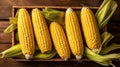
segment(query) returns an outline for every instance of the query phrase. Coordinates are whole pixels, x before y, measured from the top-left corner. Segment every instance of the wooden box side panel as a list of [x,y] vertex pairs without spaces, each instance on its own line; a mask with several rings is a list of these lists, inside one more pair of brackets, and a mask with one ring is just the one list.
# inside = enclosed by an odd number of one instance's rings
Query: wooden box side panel
[[[12,17],[14,17],[15,13],[16,15],[17,9],[21,8],[25,8],[29,11],[27,12],[32,12],[30,11],[34,8],[40,8],[38,9],[47,8],[52,8],[64,11],[68,8],[69,8],[68,6],[13,6],[12,9]],[[16,44],[15,35],[14,36],[15,32],[16,31],[12,32],[12,46]],[[73,8],[75,10],[81,10],[82,7],[70,7],[71,8]],[[89,7],[94,11],[92,12],[97,12],[95,11],[99,8],[97,7]]]
[[[46,8],[53,8],[59,10],[66,11],[67,8],[70,8],[67,6],[13,6],[12,11],[12,15],[14,18],[15,13],[16,15],[17,9],[21,8],[25,8],[29,11],[27,12],[31,12],[32,9],[35,8],[41,9]],[[31,61],[65,61],[63,60],[57,55],[52,59],[48,60],[45,60],[35,59]],[[12,34],[12,46],[13,46],[17,43],[19,42],[16,42],[15,37],[15,35],[16,31],[15,30]],[[28,61],[30,60],[22,59],[18,59],[20,58],[16,59],[12,59],[15,61]],[[75,10],[81,10],[82,7],[70,7],[71,8]],[[73,55],[72,55],[70,59],[68,60],[71,61],[77,61]],[[92,12],[97,12],[95,11],[99,8],[97,7],[89,7],[94,11]],[[84,58],[81,60],[86,61],[91,61],[88,59]]]

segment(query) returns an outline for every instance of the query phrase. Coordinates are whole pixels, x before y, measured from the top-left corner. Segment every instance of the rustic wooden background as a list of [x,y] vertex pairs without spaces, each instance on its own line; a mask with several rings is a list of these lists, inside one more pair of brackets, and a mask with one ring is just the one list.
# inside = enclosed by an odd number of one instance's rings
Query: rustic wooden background
[[[99,6],[103,0],[0,0],[0,52],[10,47],[11,47],[11,34],[7,34],[3,33],[4,29],[9,25],[9,20],[7,19],[11,16],[12,6],[81,6],[82,2],[83,3],[89,6]],[[0,59],[0,67],[9,67],[7,66],[15,67],[34,67],[32,66],[37,67],[89,67],[87,66],[94,67],[104,67],[100,65],[93,62],[87,61],[85,61],[81,63],[75,62],[77,61],[71,62],[42,62],[38,61],[34,62],[30,61],[26,62],[14,61],[10,59]],[[120,43],[120,14],[119,10],[120,12],[120,7],[118,7],[115,13],[112,17],[110,22],[107,27],[108,27],[108,31],[112,33],[112,34],[116,36],[115,37],[112,41],[118,43]],[[114,61],[114,64],[118,66],[116,67],[120,67],[119,62],[120,64],[120,60],[118,63],[118,61]],[[116,0],[118,4],[118,6],[120,5],[120,1],[118,0]]]

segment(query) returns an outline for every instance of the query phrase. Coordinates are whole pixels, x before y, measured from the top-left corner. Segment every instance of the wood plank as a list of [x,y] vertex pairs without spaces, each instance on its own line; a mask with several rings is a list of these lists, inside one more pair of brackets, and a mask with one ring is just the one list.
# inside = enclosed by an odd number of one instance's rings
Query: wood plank
[[[26,61],[28,62],[24,61],[25,62],[21,61],[23,62],[14,61],[10,59],[0,59],[0,63],[1,61],[0,66],[3,67],[7,67],[11,66],[12,67],[17,67],[15,66],[20,67],[88,67],[88,65],[91,67],[105,67],[103,66],[102,66],[92,61],[84,61],[80,62],[80,63],[76,61],[77,62],[69,62],[65,61],[61,62],[55,62],[57,61],[53,62],[47,62],[33,61]],[[117,66],[115,67],[120,67],[119,63],[120,63],[119,61],[113,61],[113,63]],[[107,66],[110,67],[112,66]]]
[[8,25],[9,27],[9,22],[7,21],[0,21],[0,41],[1,45],[3,42],[4,44],[7,43],[11,43],[11,34],[6,34],[3,32],[7,27]]
[[81,3],[86,3],[86,5],[93,6],[99,6],[100,4],[103,0],[71,0],[73,1],[69,0],[51,0],[53,1],[49,0],[1,0],[0,3],[1,1],[0,7],[0,11],[1,9],[0,14],[0,19],[8,19],[11,15],[12,6],[70,6],[68,7],[73,6],[81,6]]
[[[31,0],[1,0],[0,9],[0,19],[7,19],[11,16],[12,10],[12,6],[81,6],[80,2],[81,4],[81,1],[82,1],[83,4],[83,1],[89,6],[97,6],[97,7],[101,4],[103,0],[75,0],[71,1],[72,0],[51,0],[53,1],[49,0],[35,0],[37,1]],[[118,7],[111,19],[114,20],[118,20],[119,22],[120,18],[119,20],[120,14],[119,10],[120,12],[120,7]],[[120,4],[120,0],[116,0],[116,1],[118,4],[119,6]]]
[[12,10],[12,6],[0,6],[0,19],[7,19],[11,16]]
[[0,52],[1,52],[11,47],[11,44],[0,44]]
[[18,66],[16,67],[88,67],[88,65],[91,67],[100,67],[102,66],[93,62],[80,62],[82,63],[74,62],[66,62],[68,61],[60,62],[40,62],[36,61],[35,63],[35,61],[31,61],[23,62],[13,61],[9,59],[0,59],[1,61],[0,66],[3,67],[8,67],[9,66],[14,67]]

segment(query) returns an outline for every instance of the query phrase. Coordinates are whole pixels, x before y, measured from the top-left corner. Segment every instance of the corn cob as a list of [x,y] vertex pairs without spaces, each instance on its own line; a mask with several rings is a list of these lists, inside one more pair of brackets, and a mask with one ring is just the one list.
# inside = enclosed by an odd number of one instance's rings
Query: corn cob
[[19,10],[18,19],[18,32],[19,40],[21,45],[22,53],[25,55],[26,59],[31,59],[35,51],[35,44],[33,30],[31,20],[29,14],[26,9],[22,8]]
[[61,58],[65,60],[69,59],[71,54],[70,55],[70,50],[67,39],[66,37],[63,29],[62,26],[55,22],[52,22],[50,25],[50,30],[53,42],[57,52]]
[[95,52],[97,52],[100,47],[101,43],[101,40],[99,31],[98,26],[96,20],[92,11],[89,7],[83,7],[81,11],[81,22],[83,31],[87,46]]
[[77,60],[81,59],[83,54],[84,50],[83,42],[81,32],[79,22],[77,16],[74,11],[70,8],[68,8],[66,12],[65,19],[65,23],[66,31],[69,43],[71,50],[74,55],[74,57],[75,55]]
[[32,10],[32,16],[33,26],[35,34],[35,35],[37,42],[38,45],[41,51],[41,53],[50,52],[52,49],[52,44],[49,31],[48,28],[48,27],[44,18],[42,14],[39,9],[36,8]]

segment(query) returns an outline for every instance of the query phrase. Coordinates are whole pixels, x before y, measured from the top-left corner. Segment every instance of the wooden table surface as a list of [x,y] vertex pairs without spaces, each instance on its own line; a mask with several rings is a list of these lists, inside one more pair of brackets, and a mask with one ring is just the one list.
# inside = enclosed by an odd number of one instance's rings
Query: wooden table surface
[[[82,6],[81,3],[83,3],[87,6],[97,6],[97,7],[101,4],[103,0],[0,0],[0,19],[7,19],[11,16],[12,10],[11,11],[13,5],[14,6]],[[120,12],[120,7],[118,7],[112,18],[114,20],[120,20],[119,17],[120,17],[120,13],[119,10]],[[120,4],[120,0],[115,0],[118,4],[119,6]]]
[[[0,0],[0,52],[10,47],[11,47],[11,34],[6,34],[2,32],[5,30],[5,29],[9,24],[8,18],[10,17],[12,12],[11,13],[12,6],[32,6],[30,5],[35,6],[81,6],[81,2],[83,2],[89,6],[96,6],[98,7],[101,3],[104,0],[51,0],[53,1],[49,0]],[[105,67],[103,66],[102,66],[94,62],[90,61],[83,61],[79,63],[77,61],[63,62],[62,61],[60,62],[53,61],[49,62],[43,61],[45,62],[37,61],[17,61],[9,59],[0,59],[0,67],[10,67],[8,66],[13,67]],[[111,22],[107,25],[108,29],[106,29],[116,37],[111,41],[113,42],[120,43],[120,18],[119,20],[120,16],[120,7],[119,7],[118,7],[114,15],[112,16],[111,21]],[[113,63],[117,66],[115,67],[120,67],[120,61],[113,61]],[[114,0],[117,1],[118,5],[119,6],[120,4],[120,0]],[[111,65],[110,67],[112,67]]]

